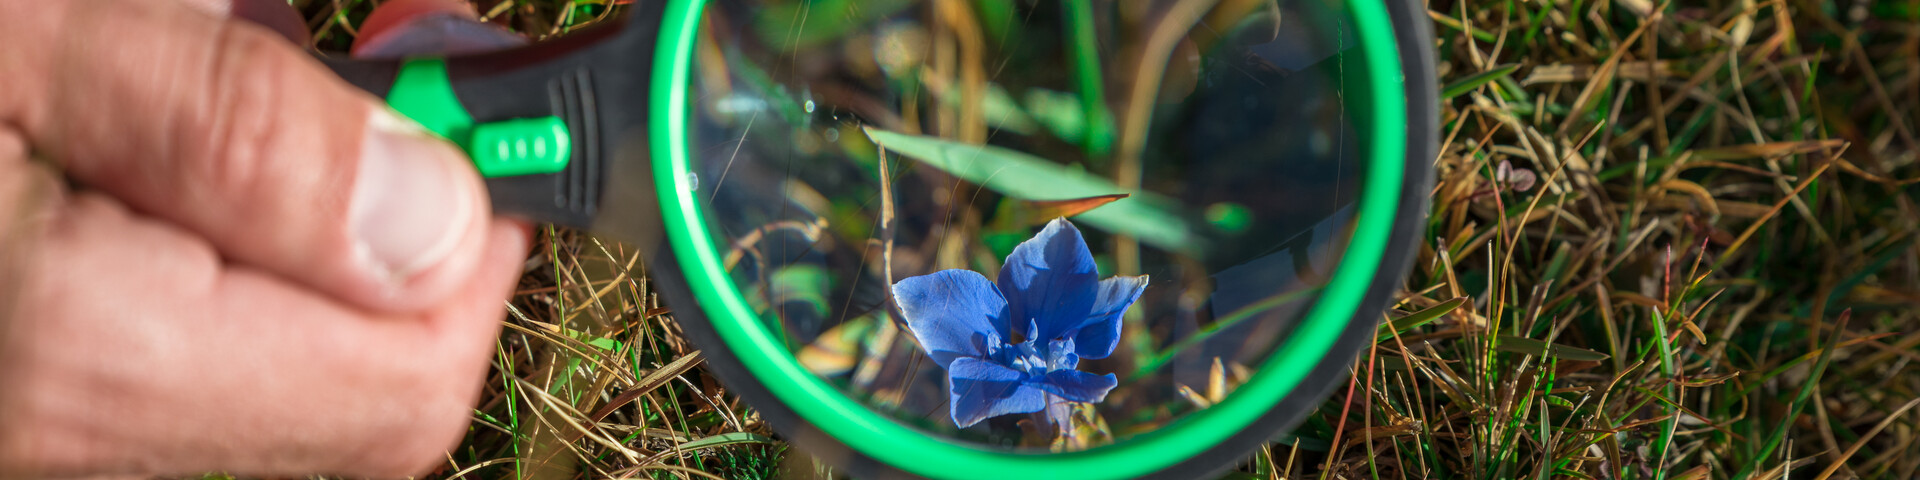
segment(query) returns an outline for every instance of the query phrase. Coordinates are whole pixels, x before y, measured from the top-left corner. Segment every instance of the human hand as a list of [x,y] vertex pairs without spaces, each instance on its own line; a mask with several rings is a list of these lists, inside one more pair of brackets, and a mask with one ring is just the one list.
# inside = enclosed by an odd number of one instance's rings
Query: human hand
[[98,0],[0,3],[0,165],[0,477],[113,474],[179,474],[217,470],[247,475],[337,474],[376,477],[415,474],[440,461],[465,428],[487,364],[501,311],[528,245],[526,226],[492,217],[479,179],[456,149],[390,114],[373,98],[339,81],[297,48],[263,28],[167,2]]

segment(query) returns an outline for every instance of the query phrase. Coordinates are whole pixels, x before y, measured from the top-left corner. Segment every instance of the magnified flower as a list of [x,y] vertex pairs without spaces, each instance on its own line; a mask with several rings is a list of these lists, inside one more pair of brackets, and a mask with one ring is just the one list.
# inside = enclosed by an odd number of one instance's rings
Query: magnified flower
[[1101,402],[1118,382],[1114,374],[1097,375],[1077,370],[1079,360],[1109,357],[1119,342],[1122,314],[1139,296],[1149,282],[1146,276],[1117,276],[1099,281],[1094,261],[1079,231],[1066,219],[1055,219],[1034,237],[1019,244],[1006,259],[996,283],[971,270],[948,270],[901,280],[891,288],[913,334],[931,358],[949,373],[951,419],[962,429],[994,416],[1037,412],[1063,402]]

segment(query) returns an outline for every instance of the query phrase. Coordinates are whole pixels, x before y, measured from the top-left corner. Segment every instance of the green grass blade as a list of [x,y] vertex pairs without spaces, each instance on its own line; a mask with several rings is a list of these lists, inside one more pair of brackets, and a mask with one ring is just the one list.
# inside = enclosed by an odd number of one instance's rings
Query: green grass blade
[[1844,330],[1852,311],[1842,311],[1833,330],[1835,333],[1828,339],[1807,379],[1802,382],[1800,388],[1781,419],[1779,425],[1772,430],[1761,447],[1737,473],[1728,478],[1742,479],[1750,478],[1755,468],[1762,464],[1764,460],[1771,457],[1775,449],[1779,447],[1810,396],[1814,387],[1818,385],[1840,343],[1841,335],[1837,333]]
[[1376,336],[1376,342],[1383,342],[1398,334],[1402,334],[1413,329],[1431,322],[1465,304],[1468,297],[1457,297],[1394,321],[1380,325],[1380,331]]
[[1442,100],[1450,99],[1470,92],[1486,84],[1510,75],[1519,68],[1521,64],[1509,64],[1496,67],[1491,70],[1473,75],[1446,85],[1442,90]]
[[1561,344],[1550,344],[1540,340],[1512,335],[1498,335],[1499,342],[1495,350],[1513,353],[1528,354],[1543,357],[1551,357],[1576,361],[1598,361],[1608,359],[1609,355],[1595,351]]
[[772,437],[750,432],[729,432],[696,439],[679,445],[679,449],[685,451],[697,450],[739,444],[769,444],[775,441]]
[[1001,147],[960,143],[932,137],[907,135],[868,127],[864,129],[872,140],[889,150],[917,160],[924,164],[1009,196],[1029,200],[1054,200],[1126,193],[1132,196],[1081,214],[1075,218],[1082,223],[1116,233],[1134,236],[1143,242],[1168,250],[1201,257],[1207,251],[1204,240],[1187,219],[1199,217],[1185,212],[1175,200],[1154,193],[1124,189],[1096,175],[1074,170],[1048,160]]

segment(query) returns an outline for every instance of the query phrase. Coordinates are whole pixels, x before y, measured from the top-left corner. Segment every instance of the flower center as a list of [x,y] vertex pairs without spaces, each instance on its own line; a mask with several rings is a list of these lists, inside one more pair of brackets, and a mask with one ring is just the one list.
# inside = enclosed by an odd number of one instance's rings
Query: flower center
[[1025,341],[1014,345],[1011,362],[1011,367],[1033,376],[1045,375],[1051,368],[1045,352],[1037,346],[1037,342]]
[[1031,376],[1042,376],[1052,371],[1061,370],[1072,370],[1077,368],[1079,358],[1074,353],[1074,346],[1071,337],[1050,341],[1025,341],[1003,346],[989,354],[1000,363]]

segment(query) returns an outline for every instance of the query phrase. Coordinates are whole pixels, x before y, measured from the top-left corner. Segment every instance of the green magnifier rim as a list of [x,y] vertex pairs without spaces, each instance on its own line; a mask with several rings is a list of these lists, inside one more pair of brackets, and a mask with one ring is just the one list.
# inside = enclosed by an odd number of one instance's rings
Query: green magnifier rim
[[932,437],[871,410],[804,368],[749,307],[746,298],[728,278],[689,177],[690,79],[696,37],[706,0],[682,0],[668,4],[656,53],[650,104],[650,146],[669,245],[693,298],[723,344],[757,382],[801,419],[861,455],[914,475],[937,478],[995,472],[1038,478],[1133,478],[1158,472],[1204,452],[1258,420],[1296,388],[1328,354],[1354,317],[1374,282],[1395,226],[1405,172],[1409,115],[1401,64],[1388,11],[1382,1],[1358,1],[1348,4],[1366,70],[1373,72],[1362,81],[1370,97],[1359,117],[1371,122],[1373,142],[1353,236],[1327,287],[1296,330],[1243,385],[1219,404],[1190,414],[1165,427],[1114,444],[1076,452],[1032,453],[997,450]]

